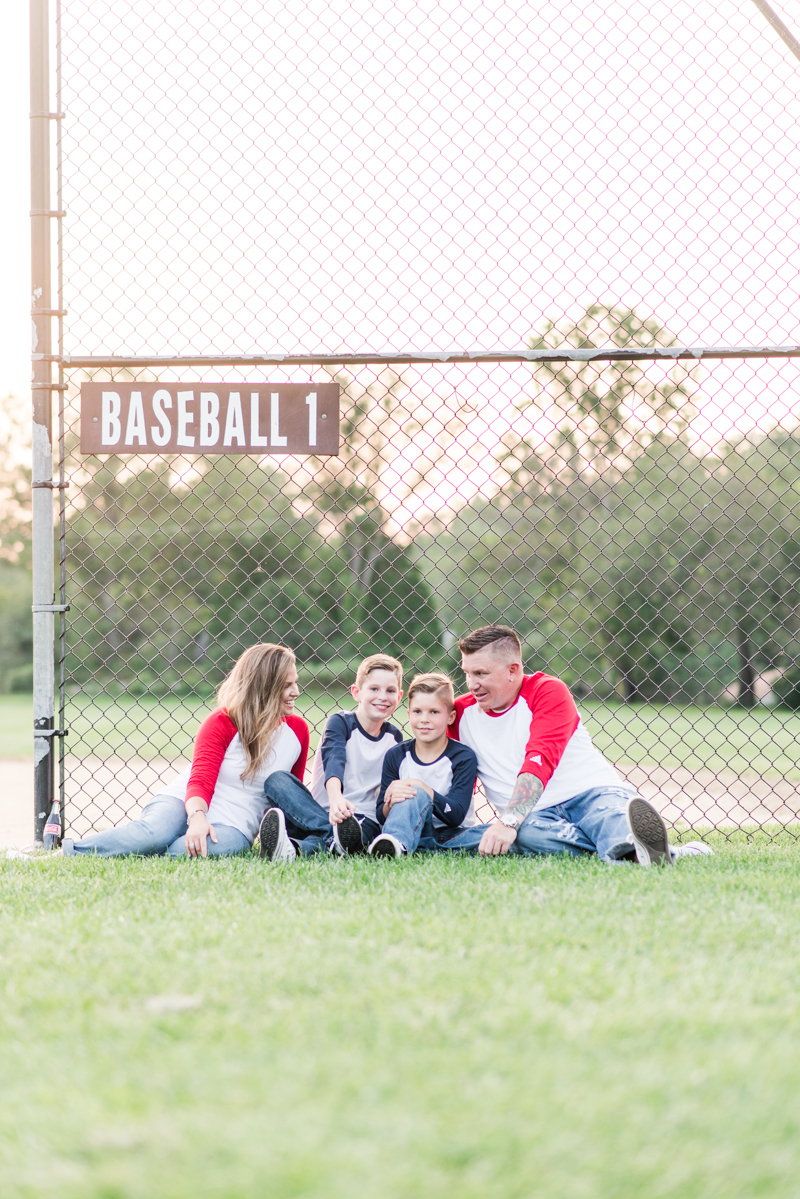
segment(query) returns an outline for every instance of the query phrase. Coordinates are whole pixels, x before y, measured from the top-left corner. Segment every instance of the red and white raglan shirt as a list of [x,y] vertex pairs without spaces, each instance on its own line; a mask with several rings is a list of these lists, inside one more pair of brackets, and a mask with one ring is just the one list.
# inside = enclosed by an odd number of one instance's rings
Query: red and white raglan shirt
[[203,721],[196,737],[192,762],[165,787],[159,789],[158,794],[177,797],[185,802],[189,798],[201,797],[209,804],[208,822],[235,828],[251,839],[255,836],[266,807],[264,783],[268,776],[277,771],[289,771],[303,782],[309,746],[309,727],[302,718],[294,715],[285,716],[275,737],[271,751],[264,765],[254,777],[245,781],[241,777],[246,768],[246,757],[237,729],[224,709],[217,709]]
[[555,806],[596,787],[610,787],[635,795],[635,789],[621,778],[615,769],[595,747],[580,717],[569,689],[563,681],[539,672],[524,678],[521,690],[515,702],[503,712],[484,712],[471,694],[456,699],[456,718],[449,730],[449,734],[472,748],[478,757],[478,773],[488,798],[500,813],[508,805],[520,773],[534,774],[545,788],[533,811]]

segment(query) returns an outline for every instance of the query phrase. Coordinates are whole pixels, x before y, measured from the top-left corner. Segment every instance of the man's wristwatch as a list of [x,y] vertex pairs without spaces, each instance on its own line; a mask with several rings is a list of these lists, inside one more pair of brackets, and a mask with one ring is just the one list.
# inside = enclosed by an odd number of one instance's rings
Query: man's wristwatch
[[499,819],[502,824],[517,831],[521,823],[513,812],[508,814],[499,814]]

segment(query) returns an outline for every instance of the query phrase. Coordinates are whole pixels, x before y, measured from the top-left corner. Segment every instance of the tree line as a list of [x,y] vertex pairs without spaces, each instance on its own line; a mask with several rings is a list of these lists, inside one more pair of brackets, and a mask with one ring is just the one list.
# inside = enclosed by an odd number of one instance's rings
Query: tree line
[[[513,623],[525,642],[528,666],[557,672],[582,694],[650,702],[711,703],[732,684],[740,706],[754,705],[756,677],[772,666],[783,669],[783,698],[793,704],[798,679],[800,576],[800,435],[782,429],[729,442],[713,453],[705,452],[689,436],[698,393],[690,372],[679,365],[654,384],[639,363],[588,363],[539,365],[493,464],[493,488],[467,503],[447,522],[394,528],[380,480],[425,428],[406,378],[392,373],[365,387],[345,374],[342,458],[313,461],[302,479],[288,475],[280,462],[238,458],[205,459],[176,485],[174,462],[155,458],[137,474],[121,459],[108,458],[86,477],[68,522],[71,685],[159,691],[211,688],[244,646],[257,639],[290,644],[320,678],[349,674],[353,660],[372,647],[396,648],[412,667],[454,666],[454,640],[477,623]],[[6,677],[24,679],[30,652],[29,621],[20,604],[28,552],[17,464],[2,463],[5,523],[0,526],[0,656]],[[627,310],[595,305],[574,325],[548,325],[532,345],[671,344],[667,331]],[[406,454],[401,479],[408,495],[424,485],[433,458]],[[443,462],[457,457],[458,427],[436,451]]]

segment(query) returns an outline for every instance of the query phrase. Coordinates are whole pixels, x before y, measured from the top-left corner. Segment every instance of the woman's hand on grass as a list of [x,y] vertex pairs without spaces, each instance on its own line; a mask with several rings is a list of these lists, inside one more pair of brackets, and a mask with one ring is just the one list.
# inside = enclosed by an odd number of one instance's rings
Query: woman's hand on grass
[[214,827],[209,823],[206,813],[199,810],[192,813],[190,817],[186,837],[186,847],[188,855],[193,858],[200,856],[207,857],[207,839],[210,835],[212,842],[216,844],[218,840]]
[[347,818],[351,816],[355,815],[355,808],[353,804],[342,797],[331,798],[329,813],[329,819],[332,824],[339,824]]

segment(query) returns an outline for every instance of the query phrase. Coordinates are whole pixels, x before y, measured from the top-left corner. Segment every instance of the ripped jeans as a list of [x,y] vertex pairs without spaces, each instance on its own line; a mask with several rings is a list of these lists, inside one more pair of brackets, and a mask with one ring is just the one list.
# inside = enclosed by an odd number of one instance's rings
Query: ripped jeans
[[[631,832],[626,813],[627,803],[634,793],[622,788],[598,787],[576,796],[562,804],[535,811],[528,816],[520,828],[509,853],[525,855],[568,853],[575,856],[585,853],[596,853],[603,861],[613,863],[634,855]],[[485,824],[464,830],[441,846],[442,850],[457,850],[476,852],[484,831],[490,826]]]

